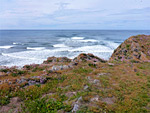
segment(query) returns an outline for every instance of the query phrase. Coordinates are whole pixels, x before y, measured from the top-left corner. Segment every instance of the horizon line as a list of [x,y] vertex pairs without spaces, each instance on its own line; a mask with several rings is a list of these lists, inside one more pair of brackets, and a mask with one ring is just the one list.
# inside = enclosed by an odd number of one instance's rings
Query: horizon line
[[150,29],[0,29],[1,30],[121,30],[119,31],[124,30],[148,30],[149,32]]

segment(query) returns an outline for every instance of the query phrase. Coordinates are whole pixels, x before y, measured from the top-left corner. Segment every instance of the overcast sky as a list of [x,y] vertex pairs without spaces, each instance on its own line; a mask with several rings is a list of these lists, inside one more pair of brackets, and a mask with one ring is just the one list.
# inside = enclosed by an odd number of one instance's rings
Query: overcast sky
[[0,29],[150,29],[150,0],[0,0]]

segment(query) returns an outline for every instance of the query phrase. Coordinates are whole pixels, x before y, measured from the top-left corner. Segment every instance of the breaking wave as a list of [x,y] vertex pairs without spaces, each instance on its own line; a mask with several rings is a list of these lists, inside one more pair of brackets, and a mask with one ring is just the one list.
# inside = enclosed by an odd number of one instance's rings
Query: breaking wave
[[64,44],[56,44],[54,45],[52,46],[55,47],[60,48],[63,47],[61,48],[67,47],[69,47]]
[[12,45],[8,46],[0,46],[0,49],[9,49],[15,46],[10,46]]
[[81,40],[85,38],[86,37],[71,37],[71,39],[76,40]]
[[44,47],[33,47],[35,48],[31,47],[27,47],[28,50],[44,50],[46,48]]

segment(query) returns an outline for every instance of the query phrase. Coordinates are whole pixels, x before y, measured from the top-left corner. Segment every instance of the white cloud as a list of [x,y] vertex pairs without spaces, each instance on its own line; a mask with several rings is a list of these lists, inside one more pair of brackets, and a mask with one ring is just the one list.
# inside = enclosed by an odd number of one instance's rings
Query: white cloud
[[[137,20],[136,24],[142,24],[138,21],[143,21],[143,23],[147,23],[148,21],[150,24],[150,14],[148,13],[150,5],[150,1],[148,0],[95,0],[1,0],[0,9],[0,27],[3,28],[26,28],[24,29],[32,28],[36,28],[40,29],[40,28],[45,26],[47,28],[59,28],[59,26],[63,26],[65,25],[69,27],[69,25],[71,29],[75,29],[78,27],[83,28],[83,29],[88,27],[89,25],[89,28],[101,28],[101,29],[105,28],[107,23],[111,24],[110,25],[110,27],[115,28],[116,26],[115,22],[118,21],[117,25],[124,25],[125,23],[122,21],[126,21],[126,26],[130,27],[130,26],[135,24],[133,20]],[[149,24],[143,24],[143,27],[148,26],[145,26]],[[112,21],[113,24],[108,23]],[[108,28],[109,30],[109,26],[108,24]]]

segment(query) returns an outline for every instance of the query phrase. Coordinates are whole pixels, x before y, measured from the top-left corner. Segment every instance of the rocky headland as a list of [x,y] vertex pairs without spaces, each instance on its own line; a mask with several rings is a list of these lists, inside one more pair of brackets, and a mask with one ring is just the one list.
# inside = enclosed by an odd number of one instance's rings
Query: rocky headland
[[114,52],[111,57],[110,60],[128,61],[135,62],[150,62],[150,35],[139,35],[137,36],[133,36],[124,41]]
[[129,112],[136,113],[143,113],[150,112],[150,35],[139,35],[137,36],[133,36],[124,41],[114,52],[111,57],[109,61],[104,60],[92,54],[85,54],[83,53],[73,59],[70,59],[66,57],[50,57],[45,61],[41,64],[37,64],[27,65],[21,68],[15,67],[10,68],[2,66],[0,68],[0,113],[42,113],[65,113],[69,112],[80,113],[101,113],[99,112],[106,113],[110,112],[113,113],[125,113]]

